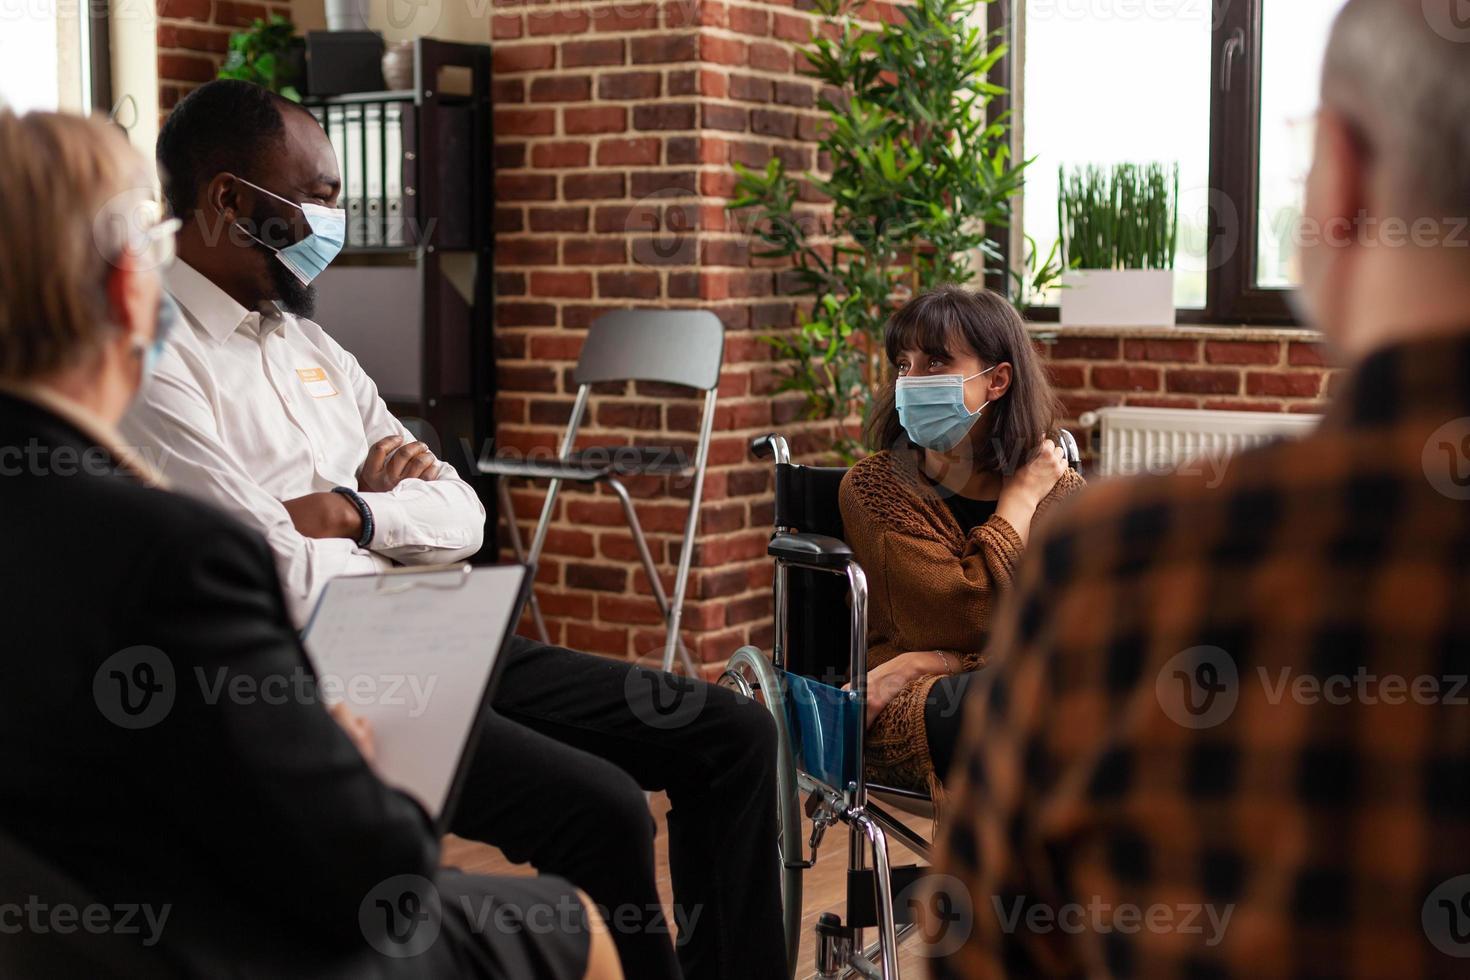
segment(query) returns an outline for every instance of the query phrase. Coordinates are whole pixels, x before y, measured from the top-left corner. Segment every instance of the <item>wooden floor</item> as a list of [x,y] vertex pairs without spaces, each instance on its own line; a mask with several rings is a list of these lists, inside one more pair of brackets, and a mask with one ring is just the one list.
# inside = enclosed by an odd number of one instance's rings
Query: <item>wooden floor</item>
[[[803,925],[798,977],[810,977],[813,972],[813,929],[819,913],[831,910],[841,913],[845,886],[847,836],[844,827],[830,829],[820,849],[817,866],[804,873]],[[450,836],[445,839],[444,863],[471,872],[504,875],[529,875],[535,873],[528,866],[511,864],[496,848]],[[667,800],[661,793],[651,797],[650,805],[658,824],[656,847],[658,886],[668,914],[672,904],[667,855],[666,822]],[[928,976],[925,958],[920,954],[918,944],[911,941],[902,946],[899,964],[903,980],[922,980]],[[896,865],[918,863],[919,859],[904,846],[890,841],[891,861]],[[915,817],[910,824],[927,838],[927,822]],[[864,937],[868,943],[876,937],[870,929]],[[703,980],[692,976],[686,980]],[[805,840],[809,829],[802,833]]]

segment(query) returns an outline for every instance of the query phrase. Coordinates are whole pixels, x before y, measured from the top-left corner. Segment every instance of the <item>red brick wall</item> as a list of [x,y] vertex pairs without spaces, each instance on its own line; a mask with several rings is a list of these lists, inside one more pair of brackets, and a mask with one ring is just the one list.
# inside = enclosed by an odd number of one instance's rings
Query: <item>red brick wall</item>
[[[588,324],[604,310],[631,307],[696,307],[715,311],[728,328],[718,413],[685,615],[686,637],[698,657],[715,664],[744,642],[770,643],[770,569],[764,552],[771,521],[770,466],[746,459],[749,437],[779,426],[802,454],[831,445],[831,426],[800,425],[801,396],[778,394],[779,372],[760,336],[794,326],[797,303],[781,296],[780,268],[750,256],[750,237],[724,209],[734,192],[733,160],[758,168],[777,153],[794,172],[814,167],[819,118],[816,84],[799,74],[796,48],[808,40],[819,18],[792,5],[806,0],[751,2],[526,3],[513,0],[495,4],[484,38],[493,45],[497,222],[496,331],[499,362],[498,443],[509,454],[550,450],[565,424],[575,389],[570,375]],[[554,640],[591,651],[631,657],[661,654],[664,632],[614,497],[567,490],[559,503],[543,559],[539,592]],[[217,0],[160,0],[160,104],[166,112],[188,89],[211,78],[222,60],[230,28],[290,7]],[[674,443],[692,451],[701,407],[697,395],[644,384],[595,399],[582,444]],[[629,483],[667,589],[671,583],[690,490],[687,481],[648,479]],[[516,485],[513,494],[523,534],[529,538],[545,487]],[[806,206],[821,207],[809,191]]]
[[290,3],[256,3],[233,0],[158,0],[159,24],[157,34],[160,109],[165,113],[187,92],[198,85],[214,78],[224,59],[230,32],[250,26],[251,20],[275,13],[290,18]]
[[1038,347],[1046,357],[1053,381],[1064,400],[1070,422],[1076,423],[1079,414],[1102,407],[1120,405],[1241,411],[1320,413],[1326,409],[1337,374],[1316,334],[1305,332],[1182,328],[1152,331],[1061,330],[1037,326]]
[[[548,451],[565,423],[575,388],[570,376],[586,328],[599,313],[621,307],[697,307],[715,311],[728,328],[718,414],[685,619],[695,657],[719,663],[744,642],[770,644],[770,564],[764,553],[771,522],[770,469],[746,458],[748,438],[775,426],[794,436],[797,451],[814,451],[831,442],[814,427],[797,425],[802,399],[775,393],[780,376],[760,335],[794,325],[795,303],[782,297],[779,269],[750,255],[750,238],[723,209],[733,192],[732,160],[760,167],[776,153],[796,172],[813,167],[818,121],[816,84],[797,73],[795,48],[810,37],[816,18],[779,2],[500,4],[493,21],[496,144],[499,437],[505,452]],[[539,592],[555,641],[602,653],[632,657],[662,653],[663,631],[614,498],[606,494],[568,493],[561,500],[543,562]],[[595,402],[583,444],[694,443],[700,402],[676,390],[643,384]],[[631,488],[670,590],[689,487],[648,479]],[[539,512],[542,488],[516,487],[513,499],[526,536]]]
[[[798,305],[784,293],[779,267],[750,256],[750,238],[723,206],[733,197],[732,160],[758,167],[778,153],[794,171],[812,168],[819,123],[816,84],[800,74],[797,50],[819,21],[786,0],[767,2],[530,3],[512,0],[496,5],[486,33],[494,48],[497,222],[496,332],[499,361],[498,438],[506,453],[550,452],[566,420],[575,389],[570,376],[586,328],[601,311],[632,306],[699,307],[717,312],[729,330],[715,435],[685,617],[687,636],[698,657],[714,665],[743,643],[770,644],[770,571],[764,550],[771,519],[770,467],[745,458],[748,437],[777,427],[791,437],[798,453],[815,454],[831,443],[832,427],[801,424],[801,397],[776,392],[781,372],[760,336],[793,326]],[[1039,326],[1039,343],[1071,416],[1115,404],[1284,412],[1321,412],[1335,374],[1311,334],[1181,328],[1171,331],[1063,331]],[[663,631],[613,496],[568,490],[561,498],[543,562],[539,592],[555,641],[620,657],[658,655]],[[160,0],[160,99],[164,109],[216,71],[229,30],[267,12],[265,6],[218,0]],[[676,389],[642,385],[601,395],[584,429],[582,444],[674,443],[693,450],[700,400]],[[687,482],[649,479],[629,485],[669,590],[689,492]],[[517,485],[512,492],[523,535],[529,537],[544,488]]]

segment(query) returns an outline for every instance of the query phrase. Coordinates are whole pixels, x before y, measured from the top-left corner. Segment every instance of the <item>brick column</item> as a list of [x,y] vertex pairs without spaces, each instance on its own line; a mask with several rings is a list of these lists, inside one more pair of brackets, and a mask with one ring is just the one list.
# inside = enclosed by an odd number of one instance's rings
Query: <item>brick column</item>
[[[799,74],[795,47],[809,38],[817,18],[782,3],[512,4],[498,5],[493,24],[497,176],[497,331],[501,395],[497,406],[500,447],[512,452],[549,451],[567,419],[575,387],[570,376],[586,328],[600,312],[625,307],[696,307],[715,311],[728,330],[719,408],[685,618],[688,642],[698,658],[714,665],[747,641],[770,646],[771,568],[764,552],[772,518],[770,466],[747,460],[747,439],[775,427],[792,437],[798,452],[819,451],[831,442],[831,426],[800,425],[801,396],[777,394],[780,374],[760,336],[795,324],[796,303],[783,297],[778,267],[750,256],[751,238],[724,209],[734,190],[733,160],[760,168],[776,153],[795,171],[812,168],[819,118],[815,82]],[[544,556],[539,593],[555,641],[619,657],[656,657],[664,647],[662,626],[613,496],[569,491],[561,499]],[[583,445],[694,444],[700,403],[677,389],[641,385],[602,398],[584,431]],[[630,487],[667,585],[671,587],[689,487],[654,478]],[[523,535],[528,535],[545,491],[539,486],[513,493]]]

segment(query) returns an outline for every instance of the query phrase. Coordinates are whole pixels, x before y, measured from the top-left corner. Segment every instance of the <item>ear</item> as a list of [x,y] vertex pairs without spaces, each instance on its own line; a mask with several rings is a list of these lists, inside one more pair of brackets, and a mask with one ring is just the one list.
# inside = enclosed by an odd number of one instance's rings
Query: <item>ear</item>
[[1368,204],[1369,162],[1370,151],[1358,127],[1337,109],[1323,107],[1318,116],[1314,164],[1308,182],[1306,216],[1316,222],[1323,238],[1333,244],[1347,244],[1341,236],[1353,234],[1358,216]]
[[227,224],[235,222],[245,213],[241,195],[248,192],[248,188],[229,173],[223,172],[214,176],[204,189],[205,202],[210,210],[220,215]]
[[1002,362],[986,377],[989,382],[989,386],[987,394],[987,401],[994,401],[1005,395],[1008,391],[1013,381],[1013,365],[1009,362]]
[[114,342],[121,348],[120,353],[128,354],[152,342],[160,286],[154,277],[139,267],[138,259],[128,251],[113,261],[105,286],[112,320],[120,328]]

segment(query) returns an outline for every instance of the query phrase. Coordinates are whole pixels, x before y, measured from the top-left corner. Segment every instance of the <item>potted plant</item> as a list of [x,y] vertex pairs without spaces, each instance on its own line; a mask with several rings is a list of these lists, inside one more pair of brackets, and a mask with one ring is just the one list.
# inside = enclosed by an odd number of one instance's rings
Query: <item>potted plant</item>
[[272,14],[268,20],[254,19],[249,30],[231,33],[228,54],[218,74],[220,78],[238,79],[260,85],[294,101],[300,101],[300,94],[296,86],[304,79],[305,57],[304,40],[296,35],[293,24],[282,15]]
[[1141,326],[1174,325],[1174,261],[1178,232],[1178,165],[1151,164],[1121,164],[1106,168],[1095,166],[1060,172],[1059,207],[1059,240],[1067,273],[1062,277],[1061,322],[1066,325]]
[[[1008,51],[1001,34],[976,27],[989,0],[918,0],[896,8],[897,22],[876,24],[859,18],[860,0],[814,0],[814,7],[830,21],[802,51],[811,75],[825,84],[818,104],[825,114],[817,157],[826,171],[792,176],[776,158],[761,172],[736,164],[737,196],[727,207],[742,210],[754,235],[766,247],[755,256],[790,260],[795,293],[812,299],[794,335],[765,338],[789,367],[781,389],[805,394],[807,419],[838,422],[837,455],[851,462],[862,448],[846,426],[868,412],[874,387],[888,379],[881,335],[888,316],[908,296],[941,283],[967,283],[977,276],[977,258],[995,268],[1008,269],[1007,258],[990,234],[1007,223],[1028,162],[1012,159],[1009,115],[989,116],[990,103],[1007,92],[989,76]],[[1040,289],[1061,270],[1049,259],[1031,286]]]

